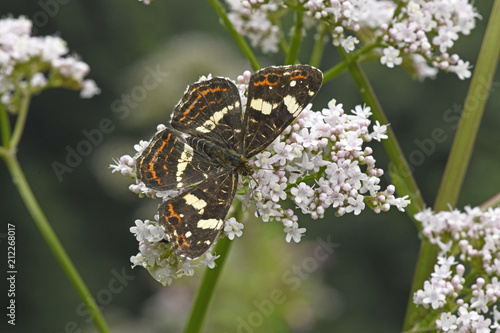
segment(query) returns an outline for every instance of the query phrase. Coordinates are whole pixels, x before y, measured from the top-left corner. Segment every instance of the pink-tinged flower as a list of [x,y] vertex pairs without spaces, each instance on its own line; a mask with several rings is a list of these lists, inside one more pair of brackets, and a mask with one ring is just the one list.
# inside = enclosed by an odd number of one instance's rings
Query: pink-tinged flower
[[286,236],[286,241],[289,242],[293,239],[296,243],[300,242],[301,238],[307,229],[303,228],[299,228],[297,222],[293,222],[291,227],[287,227],[286,226],[284,230],[287,235]]
[[[496,316],[496,307],[500,294],[500,272],[497,268],[500,256],[500,208],[491,208],[484,212],[478,207],[472,208],[466,207],[463,212],[456,210],[434,213],[429,209],[416,214],[415,218],[422,223],[424,237],[428,238],[431,243],[438,244],[441,250],[433,272],[429,280],[424,282],[424,289],[416,292],[414,296],[414,304],[421,305],[436,304],[453,313],[457,318],[455,323],[457,332],[491,332],[490,329],[500,327],[500,316]],[[447,322],[436,320],[436,327],[444,331]],[[445,302],[439,298],[439,294],[445,296]]]
[[233,217],[225,221],[225,223],[224,230],[227,235],[229,239],[233,240],[236,237],[241,237],[243,232],[242,233],[242,229],[244,229],[244,225],[236,221],[237,220]]
[[252,46],[260,48],[264,53],[274,53],[279,50],[280,42],[290,32],[281,30],[280,19],[286,11],[302,10],[305,15],[303,28],[304,32],[317,29],[320,24],[327,28],[328,36],[334,46],[341,46],[347,53],[359,48],[381,45],[372,51],[372,55],[379,57],[381,64],[391,68],[401,65],[404,57],[406,68],[420,80],[435,77],[439,69],[455,73],[461,79],[468,78],[469,72],[467,66],[457,65],[460,58],[457,54],[454,58],[449,56],[450,50],[462,35],[468,35],[475,26],[475,22],[480,16],[469,0],[438,0],[434,1],[414,0],[404,2],[371,0],[356,1],[352,0],[308,0],[290,3],[278,0],[262,1],[225,0],[229,7],[228,16],[238,32],[249,39]]
[[17,106],[10,103],[19,99],[14,97],[21,92],[15,88],[29,82],[27,93],[36,94],[47,88],[62,87],[79,90],[82,98],[89,98],[101,92],[93,80],[84,80],[90,69],[86,63],[73,56],[68,55],[69,51],[64,40],[59,37],[54,36],[36,37],[31,35],[32,22],[24,17],[17,18],[5,18],[0,20],[0,99],[10,112],[17,113]]
[[444,332],[452,331],[456,330],[458,326],[456,325],[457,317],[448,312],[449,313],[442,313],[440,317],[440,319],[436,320],[436,327]]
[[384,54],[380,59],[381,64],[385,65],[390,68],[401,65],[402,61],[402,59],[400,56],[400,50],[396,49],[392,46],[389,46],[383,50],[383,54]]

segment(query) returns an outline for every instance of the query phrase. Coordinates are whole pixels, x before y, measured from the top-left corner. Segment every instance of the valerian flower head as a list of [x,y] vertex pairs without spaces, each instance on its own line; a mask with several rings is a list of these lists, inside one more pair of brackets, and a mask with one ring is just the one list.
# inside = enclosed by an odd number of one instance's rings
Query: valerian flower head
[[[373,139],[382,140],[386,138],[387,125],[373,124],[370,119],[371,112],[368,106],[357,106],[348,115],[341,105],[332,100],[327,107],[314,112],[310,103],[289,127],[284,130],[270,146],[248,162],[254,173],[246,177],[240,176],[236,197],[246,207],[254,207],[256,216],[265,222],[273,221],[282,223],[286,241],[299,242],[306,231],[299,223],[298,212],[309,215],[314,219],[322,218],[330,208],[339,216],[351,213],[358,215],[368,206],[378,213],[395,207],[402,212],[409,203],[408,197],[396,198],[393,184],[382,189],[380,178],[384,173],[382,169],[376,167],[371,148],[365,145]],[[163,227],[155,220],[136,221],[136,226],[131,228],[139,243],[139,253],[131,258],[133,266],[144,266],[160,283],[169,284],[177,277],[194,274],[192,268],[204,265],[215,268],[215,255],[209,250],[201,261],[191,260],[176,256],[170,245],[167,233],[158,232]],[[136,160],[148,144],[146,140],[134,146],[137,152],[134,157],[127,155],[120,157],[111,168],[125,176],[135,178]],[[147,188],[144,183],[137,181],[129,187],[131,191],[137,194],[166,201],[187,190],[183,188],[173,191],[157,191]],[[224,224],[221,233],[232,240],[243,235],[244,225],[231,216]],[[249,74],[245,72],[238,81],[244,111]],[[296,209],[284,208],[291,202]],[[156,130],[161,131],[166,127],[160,124]]]
[[[464,213],[457,210],[434,213],[428,209],[416,214],[415,218],[422,223],[422,234],[432,243],[437,245],[441,250],[432,274],[428,280],[424,282],[424,288],[414,294],[414,303],[426,307],[443,310],[440,318],[435,321],[437,329],[441,332],[453,331],[460,332],[492,332],[500,327],[500,320],[496,308],[500,295],[500,208],[493,208],[483,211],[479,207],[472,208],[466,207]],[[470,290],[467,294],[463,290]]]
[[228,16],[238,32],[249,39],[253,47],[258,47],[265,53],[274,53],[278,51],[287,32],[280,31],[282,26],[280,19],[287,10],[302,10],[305,14],[303,30],[310,30],[321,25],[326,26],[333,44],[342,47],[345,52],[354,52],[358,49],[366,48],[370,56],[379,59],[380,63],[390,68],[402,65],[418,78],[434,77],[439,69],[454,73],[462,80],[470,77],[470,64],[455,54],[450,54],[450,50],[461,35],[468,35],[475,26],[476,19],[480,17],[471,3],[467,0],[438,0],[430,1],[422,0],[396,1],[362,0],[307,0],[292,2],[274,0],[268,1],[255,1],[225,0],[229,8]]
[[17,103],[21,96],[27,94],[36,94],[47,88],[58,87],[80,90],[80,95],[83,99],[92,97],[100,92],[94,81],[84,79],[90,69],[86,63],[73,56],[67,55],[69,51],[64,40],[59,37],[53,36],[35,37],[31,35],[32,22],[23,16],[16,18],[5,18],[0,20],[0,100],[11,113],[18,113]]

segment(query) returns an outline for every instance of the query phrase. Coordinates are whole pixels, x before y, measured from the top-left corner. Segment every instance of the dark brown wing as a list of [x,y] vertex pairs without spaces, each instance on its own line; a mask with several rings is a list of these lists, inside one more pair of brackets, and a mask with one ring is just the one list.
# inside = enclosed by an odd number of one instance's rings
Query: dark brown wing
[[235,149],[241,142],[242,113],[240,97],[236,86],[227,79],[218,77],[212,79],[203,81],[190,85],[182,99],[176,107],[172,116],[171,125],[176,129],[192,136],[201,138],[228,148]]
[[195,259],[205,253],[212,244],[222,228],[228,211],[232,203],[236,191],[238,178],[238,174],[228,172],[213,179],[209,179],[199,184],[190,190],[173,199],[166,201],[160,206],[159,213],[159,221],[166,229],[171,243],[174,250],[177,254],[191,259]]
[[141,181],[148,187],[159,191],[176,189],[196,184],[225,172],[228,172],[217,161],[207,155],[204,151],[191,146],[186,141],[177,131],[167,128],[154,136],[150,143],[144,150],[136,161],[136,166],[137,178]]
[[307,65],[294,65],[279,67],[267,67],[253,74],[250,79],[248,91],[248,100],[243,123],[243,150],[246,157],[250,158],[264,149],[293,121],[314,97],[321,87],[322,81],[322,72],[315,68]]

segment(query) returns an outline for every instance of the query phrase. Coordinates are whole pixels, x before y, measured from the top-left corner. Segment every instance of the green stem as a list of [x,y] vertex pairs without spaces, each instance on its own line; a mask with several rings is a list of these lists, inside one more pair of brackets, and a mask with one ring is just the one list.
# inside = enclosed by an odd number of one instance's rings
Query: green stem
[[40,207],[30,187],[16,157],[16,151],[21,139],[24,129],[27,117],[31,96],[27,90],[21,90],[19,106],[19,109],[14,130],[11,137],[9,118],[4,107],[0,105],[0,124],[2,131],[2,142],[4,146],[0,148],[0,155],[5,161],[13,180],[23,200],[35,223],[56,259],[59,263],[79,296],[87,308],[100,332],[105,333],[109,332],[107,325],[98,307],[87,288],[58,239]]
[[183,333],[195,333],[200,332],[216,287],[218,279],[226,261],[232,241],[227,237],[219,239],[215,247],[215,254],[220,256],[216,261],[217,265],[215,268],[211,269],[207,267],[205,272],[190,315],[186,326]]
[[435,212],[447,209],[448,205],[455,206],[469,163],[486,102],[491,92],[491,85],[496,69],[500,53],[500,5],[500,1],[496,0],[492,10],[477,62],[466,99],[459,124],[438,193],[434,207]]
[[[392,163],[392,171],[391,176],[398,184],[397,188],[400,195],[409,195],[411,199],[411,203],[407,208],[407,212],[413,220],[413,215],[422,210],[425,205],[419,189],[414,179],[410,168],[405,158],[394,133],[389,126],[387,131],[388,139],[382,141]],[[387,119],[377,98],[369,82],[361,68],[358,62],[344,61],[350,65],[347,66],[361,95],[366,103],[370,106],[373,113],[373,119],[383,124],[388,124]],[[418,289],[418,283],[423,282],[428,277],[430,272],[418,270],[421,265],[428,267],[433,265],[436,257],[434,256],[429,256],[427,252],[421,252],[425,249],[434,249],[427,240],[423,239],[421,249],[418,261],[417,273],[413,282],[412,289],[408,303],[407,309],[412,308],[413,302],[413,292]],[[346,57],[345,53],[341,49],[341,54]],[[404,320],[408,320],[409,313],[414,312],[407,312],[407,318]],[[416,226],[420,229],[418,222]]]
[[490,208],[494,208],[500,205],[500,193],[497,194],[482,204],[481,204],[480,208],[483,210],[486,210]]
[[237,32],[234,26],[231,21],[230,21],[224,8],[218,0],[207,0],[211,4],[215,11],[222,21],[224,25],[244,55],[248,60],[255,71],[261,68],[261,67],[257,59],[253,53],[250,47],[246,42],[244,38]]
[[[411,199],[411,204],[406,208],[411,217],[416,213],[424,208],[424,201],[421,196],[420,191],[414,179],[411,171],[392,129],[389,125],[387,132],[388,139],[382,141],[396,172],[395,174],[404,186],[398,187],[397,190],[400,195],[408,195]],[[340,52],[343,56],[344,60],[361,96],[373,113],[372,118],[382,124],[388,124],[388,121],[370,83],[367,78],[358,62],[347,59],[347,54],[339,47]]]
[[2,143],[5,148],[10,148],[11,129],[8,115],[4,105],[0,101],[0,125],[1,131]]
[[[276,11],[278,12],[270,13],[268,18],[272,24],[278,27],[278,31],[283,32],[284,31],[282,26],[281,21],[282,16],[286,14],[289,10],[284,8],[283,9]],[[282,32],[278,35],[279,40],[279,44],[280,48],[284,54],[288,54],[289,50],[289,46]]]
[[96,326],[100,332],[107,333],[109,329],[98,307],[87,288],[58,239],[46,218],[29,186],[24,174],[16,158],[14,149],[6,151],[9,152],[2,156],[6,162],[8,168],[13,178],[13,182],[16,186],[36,225],[47,243],[53,254],[57,260],[91,315]]
[[[447,164],[438,193],[433,211],[437,212],[447,209],[448,205],[455,206],[457,201],[469,162],[486,101],[489,95],[492,81],[500,54],[500,17],[500,0],[495,0],[481,48],[468,93],[465,100],[465,104]],[[415,316],[416,306],[412,300],[413,293],[422,287],[424,281],[429,278],[436,260],[437,248],[427,241],[423,241],[421,247],[418,263],[413,282],[403,329],[407,331],[413,328],[417,328],[419,318]]]
[[323,73],[323,83],[325,83],[333,79],[344,72],[348,67],[348,61],[344,60],[328,70]]
[[17,88],[21,90],[19,111],[14,129],[12,136],[10,140],[10,144],[8,148],[13,147],[17,147],[20,141],[25,125],[27,117],[31,96],[30,94],[26,92],[26,89],[20,88]]
[[344,60],[325,72],[324,73],[323,83],[331,80],[345,71],[351,64],[355,64],[359,58],[367,53],[380,44],[374,43],[369,45],[368,45],[351,54],[347,54],[341,47],[338,48],[340,53],[343,55]]
[[285,61],[285,65],[289,65],[297,63],[299,53],[302,40],[302,33],[303,11],[298,8],[295,12],[295,23],[292,37],[288,51]]
[[317,32],[317,36],[310,59],[309,64],[312,66],[319,68],[321,61],[324,49],[325,44],[326,26],[327,25],[322,22],[320,22]]

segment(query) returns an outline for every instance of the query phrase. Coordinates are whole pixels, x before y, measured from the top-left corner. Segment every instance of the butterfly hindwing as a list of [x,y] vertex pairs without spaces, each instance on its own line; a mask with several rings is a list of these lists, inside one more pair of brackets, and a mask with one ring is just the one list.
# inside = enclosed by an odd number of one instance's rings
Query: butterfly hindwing
[[176,107],[172,116],[171,125],[178,130],[192,136],[199,137],[211,142],[218,143],[223,146],[235,149],[241,141],[241,134],[242,114],[240,98],[237,88],[232,82],[224,78],[217,77],[212,79],[199,82],[189,86],[187,91],[182,99]]
[[313,67],[305,65],[293,65],[281,67],[267,67],[253,74],[250,79],[248,91],[248,98],[243,125],[243,150],[247,158],[252,157],[267,147],[298,115],[303,109],[314,97],[321,87],[322,81],[322,73]]
[[195,149],[190,145],[186,141],[177,131],[166,128],[155,135],[148,146],[146,147],[137,160],[136,165],[138,179],[144,182],[147,187],[160,191],[171,190],[199,183],[224,171],[219,164],[208,156],[201,150]]
[[165,228],[172,244],[174,251],[178,254],[193,259],[198,257],[207,251],[222,228],[228,211],[232,203],[237,188],[238,174],[234,173],[224,173],[213,179],[207,180],[199,184],[188,191],[173,199],[166,201],[160,206],[159,213],[159,220]]

